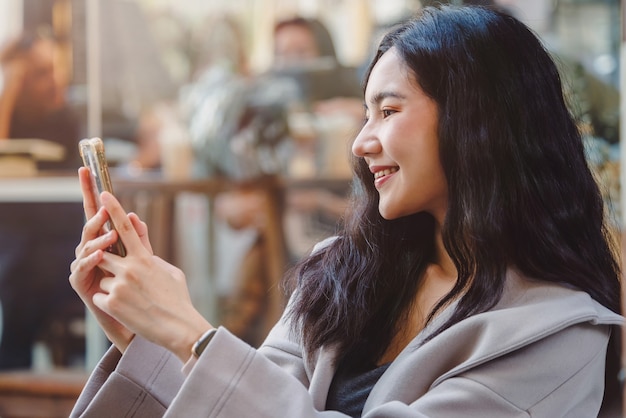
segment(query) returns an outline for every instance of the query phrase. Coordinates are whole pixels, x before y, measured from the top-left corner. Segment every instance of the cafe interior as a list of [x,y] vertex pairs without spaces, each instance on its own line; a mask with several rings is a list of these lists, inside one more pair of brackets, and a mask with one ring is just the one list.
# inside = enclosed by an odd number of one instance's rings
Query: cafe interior
[[[341,223],[351,186],[350,143],[363,121],[361,80],[380,35],[424,6],[447,1],[391,0],[229,0],[0,0],[0,318],[0,417],[67,417],[87,377],[110,344],[71,287],[67,279],[84,220],[77,170],[83,163],[77,144],[83,138],[102,138],[113,192],[127,211],[135,212],[148,225],[153,253],[184,270],[194,305],[211,323],[221,324],[254,346],[258,346],[285,306],[279,281],[298,258],[308,253],[316,242],[332,235]],[[518,0],[448,2],[488,4],[517,17],[537,32],[558,62],[574,111],[579,116],[589,162],[602,186],[610,225],[618,240],[623,220],[620,187],[620,118],[622,15],[620,0]],[[322,27],[312,52],[298,45],[298,33],[281,36],[277,24],[299,18],[315,19]]]

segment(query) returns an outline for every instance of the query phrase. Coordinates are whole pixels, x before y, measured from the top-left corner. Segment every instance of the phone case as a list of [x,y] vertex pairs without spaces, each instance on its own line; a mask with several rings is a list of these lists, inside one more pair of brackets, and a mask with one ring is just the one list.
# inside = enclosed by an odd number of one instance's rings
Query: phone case
[[[82,139],[79,143],[79,150],[84,166],[88,168],[91,174],[92,186],[98,207],[101,207],[100,196],[100,192],[107,191],[113,194],[113,189],[108,168],[103,141],[99,138]],[[118,237],[118,241],[108,249],[108,251],[122,256],[126,255],[125,247]],[[105,228],[107,231],[113,228],[112,222],[107,221]]]

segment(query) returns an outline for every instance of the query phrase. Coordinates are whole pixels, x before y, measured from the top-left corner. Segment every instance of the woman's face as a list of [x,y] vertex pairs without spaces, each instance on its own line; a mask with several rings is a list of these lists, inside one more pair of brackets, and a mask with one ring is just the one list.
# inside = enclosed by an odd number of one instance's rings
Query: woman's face
[[439,222],[443,222],[447,206],[447,183],[440,161],[438,144],[438,111],[436,102],[424,93],[418,85],[413,74],[393,48],[383,55],[373,68],[365,91],[366,122],[353,144],[352,151],[358,157],[363,157],[373,174],[373,181],[380,195],[379,210],[382,217],[386,219],[393,219],[420,212],[430,212]]

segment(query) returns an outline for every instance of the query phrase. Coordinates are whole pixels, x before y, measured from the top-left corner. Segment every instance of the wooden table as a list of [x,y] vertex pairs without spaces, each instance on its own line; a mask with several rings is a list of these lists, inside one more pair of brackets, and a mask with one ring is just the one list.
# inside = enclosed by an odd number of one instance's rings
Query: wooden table
[[47,202],[73,202],[80,203],[82,200],[77,174],[61,173],[59,175],[30,177],[0,178],[0,202],[36,203]]
[[89,376],[85,371],[55,370],[44,372],[29,371],[13,371],[0,373],[0,417],[5,418],[67,418]]

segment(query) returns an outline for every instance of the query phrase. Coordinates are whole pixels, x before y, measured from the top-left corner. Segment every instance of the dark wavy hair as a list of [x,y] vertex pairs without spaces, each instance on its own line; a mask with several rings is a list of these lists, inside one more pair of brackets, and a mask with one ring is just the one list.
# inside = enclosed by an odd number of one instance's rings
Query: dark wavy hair
[[[448,182],[449,203],[442,230],[443,242],[459,273],[456,285],[431,312],[428,321],[448,302],[459,299],[452,315],[430,338],[466,318],[492,308],[501,298],[507,269],[513,267],[532,278],[574,286],[613,311],[620,312],[619,268],[605,224],[603,200],[585,158],[581,136],[563,98],[561,82],[556,66],[536,36],[525,25],[509,15],[479,7],[443,6],[423,9],[416,17],[389,33],[383,39],[366,77],[366,84],[374,64],[392,47],[398,52],[423,91],[437,103],[439,111],[440,158]],[[337,346],[340,359],[347,356],[358,365],[368,365],[380,358],[407,316],[425,269],[432,258],[434,245],[434,218],[424,212],[393,220],[384,220],[378,212],[378,194],[373,184],[373,176],[362,158],[354,158],[353,207],[337,240],[296,265],[289,284],[297,292],[287,312],[309,353],[328,343]]]

